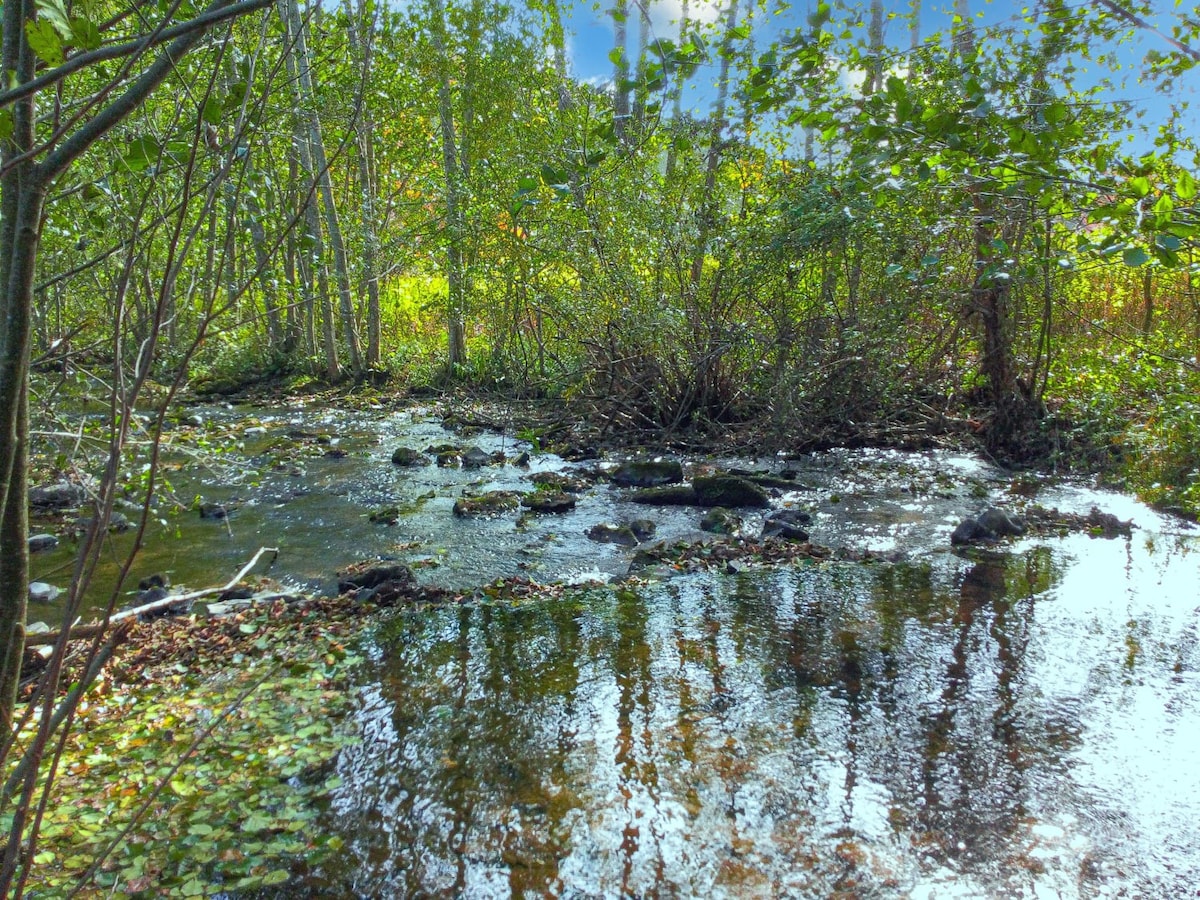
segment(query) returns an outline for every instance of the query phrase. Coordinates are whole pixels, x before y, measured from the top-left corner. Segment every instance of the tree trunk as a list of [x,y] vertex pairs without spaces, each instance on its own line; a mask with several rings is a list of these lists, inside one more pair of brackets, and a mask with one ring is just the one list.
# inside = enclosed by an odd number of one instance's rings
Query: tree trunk
[[614,130],[618,139],[623,142],[627,139],[630,114],[629,64],[627,50],[628,0],[616,0],[611,14],[614,22]]
[[[305,94],[300,75],[302,56],[306,56],[306,47],[300,27],[297,0],[280,0],[280,14],[286,29],[288,51],[285,56],[286,67],[296,109],[294,143],[301,170],[305,173],[309,185],[316,186],[320,177],[313,154],[311,120],[303,111]],[[319,213],[311,192],[306,191],[301,198],[307,235],[312,244],[311,251],[307,254],[309,271],[306,277],[302,272],[302,279],[311,286],[315,273],[322,315],[323,345],[326,379],[337,382],[341,375],[336,336],[336,329],[324,258],[324,250]],[[307,97],[311,103],[311,92]]]
[[443,0],[432,0],[431,34],[434,48],[439,59],[438,109],[441,138],[447,226],[447,274],[448,288],[447,329],[448,343],[447,364],[451,375],[455,367],[466,364],[465,329],[465,314],[466,298],[463,245],[465,238],[465,225],[462,207],[462,172],[454,121],[450,71],[446,59],[446,16]]
[[332,186],[332,182],[325,150],[319,116],[315,106],[315,94],[307,46],[306,24],[301,15],[297,0],[286,0],[289,28],[298,79],[297,87],[301,95],[301,114],[305,119],[307,138],[313,171],[322,201],[325,225],[332,253],[344,337],[350,358],[351,369],[357,377],[362,375],[363,367],[356,327],[346,253]]
[[374,152],[373,139],[374,123],[367,99],[368,87],[373,61],[373,43],[374,21],[369,20],[365,0],[359,0],[358,10],[353,9],[350,0],[346,0],[345,8],[349,24],[348,35],[351,48],[361,72],[355,105],[357,109],[355,134],[357,167],[362,201],[361,228],[363,245],[361,266],[362,282],[367,298],[367,339],[366,362],[370,368],[380,364],[381,320],[379,281],[376,259],[378,238],[376,231]]
[[716,178],[722,154],[722,139],[725,127],[725,117],[728,95],[734,36],[738,14],[738,0],[730,0],[720,53],[721,65],[709,137],[709,145],[706,159],[704,189],[698,211],[699,220],[696,245],[693,255],[690,273],[690,293],[694,296],[700,285],[709,237],[717,214],[716,195]]

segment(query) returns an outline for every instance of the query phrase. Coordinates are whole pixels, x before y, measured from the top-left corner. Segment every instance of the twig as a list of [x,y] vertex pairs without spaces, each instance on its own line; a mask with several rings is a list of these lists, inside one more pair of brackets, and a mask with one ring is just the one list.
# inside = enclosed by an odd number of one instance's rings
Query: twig
[[[247,564],[226,585],[198,590],[183,594],[171,595],[127,611],[116,613],[109,618],[108,625],[113,624],[180,603],[222,593],[235,587],[258,562],[263,555],[268,552],[272,554],[272,565],[278,554],[278,548],[261,547]],[[29,636],[26,641],[26,646],[34,646],[52,644],[64,635],[62,631]],[[73,627],[68,633],[70,639],[93,635],[106,626],[102,625],[86,625],[81,627]]]

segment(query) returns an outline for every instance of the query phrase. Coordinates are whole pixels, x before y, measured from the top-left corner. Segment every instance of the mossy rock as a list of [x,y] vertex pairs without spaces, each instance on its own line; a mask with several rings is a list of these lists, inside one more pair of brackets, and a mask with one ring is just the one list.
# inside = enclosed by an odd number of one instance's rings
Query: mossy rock
[[576,505],[576,497],[564,491],[552,489],[536,491],[526,495],[521,501],[522,506],[534,512],[543,513],[563,513],[574,509]]
[[398,506],[386,506],[371,512],[368,518],[372,524],[382,524],[393,525],[397,524],[401,514],[400,510]]
[[399,447],[393,453],[391,459],[392,463],[398,466],[405,467],[409,467],[426,466],[430,464],[429,458],[416,449],[408,447]]
[[552,488],[574,494],[584,493],[593,484],[587,478],[554,472],[538,472],[528,476],[530,481],[542,488]]
[[456,516],[463,517],[476,517],[494,515],[514,510],[519,506],[521,497],[515,492],[509,491],[493,491],[480,495],[460,498],[454,503],[453,511]]
[[742,519],[728,509],[719,506],[711,509],[702,517],[700,524],[700,530],[714,534],[729,535],[736,533],[741,526]]
[[683,471],[681,463],[676,460],[642,459],[627,461],[619,466],[612,475],[612,483],[623,486],[646,488],[678,483],[683,481]]
[[764,489],[743,477],[732,475],[717,475],[698,477],[693,480],[693,489],[696,495],[698,505],[708,507],[723,507],[732,508],[743,507],[766,508],[770,507],[770,500]]
[[694,488],[686,485],[667,485],[659,487],[645,488],[634,493],[630,500],[636,503],[650,505],[679,506],[699,505],[699,498]]
[[592,526],[586,533],[587,537],[591,540],[603,543],[613,543],[628,547],[634,547],[639,543],[639,539],[630,526],[626,525],[615,525],[603,523]]

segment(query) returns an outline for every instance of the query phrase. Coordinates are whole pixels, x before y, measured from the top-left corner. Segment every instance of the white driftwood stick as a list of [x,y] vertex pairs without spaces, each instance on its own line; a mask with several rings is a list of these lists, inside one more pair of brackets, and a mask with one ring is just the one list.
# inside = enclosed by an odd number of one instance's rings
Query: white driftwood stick
[[[155,611],[182,602],[222,593],[233,588],[257,563],[264,553],[273,553],[272,563],[279,553],[278,548],[261,547],[247,564],[224,586],[203,589],[182,594],[171,595],[136,608],[112,615],[108,621],[109,625],[149,612]],[[41,645],[53,642],[61,636],[61,631],[30,636],[26,642],[27,646]],[[100,626],[82,626],[86,628],[93,629]]]

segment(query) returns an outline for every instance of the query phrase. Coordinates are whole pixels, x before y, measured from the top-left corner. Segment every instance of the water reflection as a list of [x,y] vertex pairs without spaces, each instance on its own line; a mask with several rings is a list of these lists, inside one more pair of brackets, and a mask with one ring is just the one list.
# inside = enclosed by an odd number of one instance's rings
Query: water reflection
[[[696,575],[643,589],[587,592],[565,601],[518,608],[468,607],[404,614],[382,635],[361,718],[364,740],[340,761],[345,780],[325,825],[348,838],[347,856],[320,874],[326,890],[369,896],[940,896],[1170,894],[1200,879],[1200,767],[1174,772],[1175,787],[1139,804],[1126,795],[1145,789],[1133,772],[1196,762],[1192,743],[1175,734],[1198,705],[1195,621],[1172,607],[1138,619],[1137,686],[1123,680],[1128,622],[1059,602],[1074,569],[1069,551],[1037,544],[1015,554],[960,559],[946,556],[910,566],[819,565],[736,577]],[[1151,717],[1123,707],[1131,690],[1153,692],[1174,680],[1170,706]],[[1104,766],[1105,754],[1119,756],[1124,772]],[[1117,546],[1107,566],[1126,567]]]

